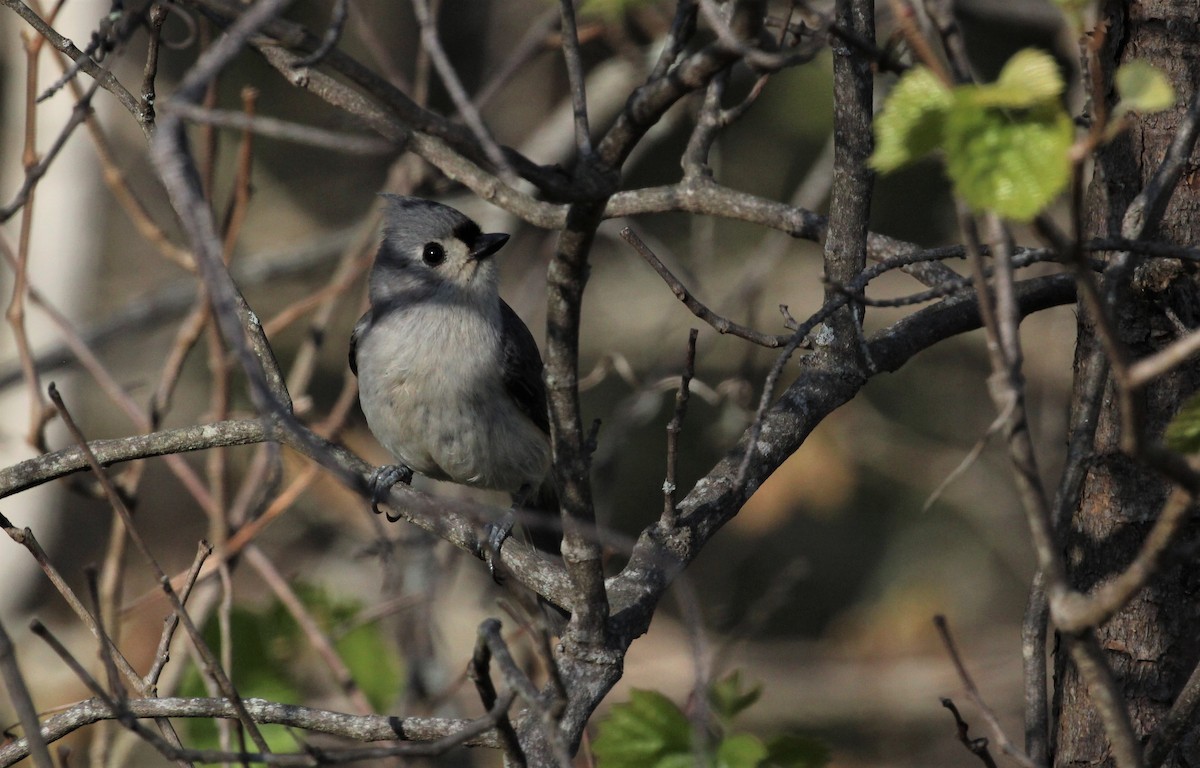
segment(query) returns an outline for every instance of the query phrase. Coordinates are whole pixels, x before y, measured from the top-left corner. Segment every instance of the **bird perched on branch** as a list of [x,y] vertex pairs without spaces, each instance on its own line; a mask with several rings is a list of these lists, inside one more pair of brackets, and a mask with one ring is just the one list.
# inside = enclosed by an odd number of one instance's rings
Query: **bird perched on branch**
[[[399,463],[378,468],[371,479],[374,510],[396,482],[410,482],[414,471],[429,478],[512,493],[515,506],[557,514],[557,502],[552,481],[548,415],[540,352],[528,328],[498,293],[498,270],[492,256],[510,239],[507,234],[483,233],[475,222],[451,207],[421,198],[385,195],[384,234],[368,283],[370,308],[356,324],[350,342],[350,366],[359,378],[360,402],[371,432]],[[525,525],[535,546],[557,555],[560,537],[551,517],[548,525]],[[489,527],[488,565],[495,579],[497,554],[513,525],[512,515]]]

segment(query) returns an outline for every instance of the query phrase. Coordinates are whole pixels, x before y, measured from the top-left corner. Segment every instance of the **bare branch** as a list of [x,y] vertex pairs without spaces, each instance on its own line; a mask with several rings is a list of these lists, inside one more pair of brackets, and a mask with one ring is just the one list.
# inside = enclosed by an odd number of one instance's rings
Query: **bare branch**
[[56,49],[80,66],[83,72],[94,78],[100,87],[113,94],[125,108],[132,115],[148,138],[153,134],[153,116],[146,113],[141,102],[121,84],[109,70],[97,63],[81,51],[68,39],[62,36],[20,0],[3,0],[4,4],[20,16]]
[[560,0],[562,41],[563,56],[566,64],[574,114],[576,147],[580,157],[587,157],[593,154],[588,115],[584,72],[581,58],[574,4],[574,0]]
[[689,332],[685,362],[676,396],[674,414],[667,426],[667,463],[666,478],[663,485],[664,505],[660,526],[670,528],[674,526],[677,517],[676,500],[676,470],[679,434],[682,430],[682,423],[686,413],[690,390],[690,384],[695,372],[696,345],[698,330],[692,327]]
[[350,154],[379,155],[392,153],[397,149],[392,143],[370,136],[334,131],[264,116],[252,116],[242,112],[206,108],[184,102],[168,102],[166,109],[173,111],[190,121],[226,128],[252,132],[268,137]]
[[[1038,768],[1005,734],[994,712],[986,703],[964,665],[949,630],[945,617],[939,615],[934,617],[934,623],[968,695],[983,716],[1002,751],[1014,758],[1018,763],[1026,768]],[[965,730],[961,733],[966,744]],[[942,702],[946,706],[946,699]],[[956,720],[958,715],[955,710]]]
[[1077,633],[1100,626],[1110,618],[1147,584],[1157,571],[1162,558],[1176,540],[1180,528],[1189,518],[1194,498],[1187,490],[1178,487],[1173,489],[1142,544],[1134,560],[1114,578],[1087,595],[1072,591],[1060,595],[1051,602],[1055,624],[1062,632]]
[[950,698],[941,698],[942,705],[950,711],[955,719],[958,738],[968,750],[979,758],[986,768],[998,768],[988,749],[988,742],[986,738],[970,739],[969,734],[969,727]]
[[431,13],[428,0],[411,0],[420,29],[422,43],[447,91],[465,122],[502,178],[510,185],[515,184],[516,176],[510,166],[507,158],[498,146],[462,85],[453,66],[442,48],[436,22]]
[[320,46],[309,55],[299,60],[293,65],[297,68],[305,68],[315,66],[321,62],[336,45],[340,38],[345,24],[349,16],[349,0],[335,0],[328,27],[322,39]]
[[620,234],[660,276],[680,301],[697,317],[707,323],[719,333],[733,335],[767,348],[778,348],[784,346],[792,338],[792,334],[768,335],[743,326],[713,312],[695,298],[687,288],[670,271],[645,243],[628,227],[624,227]]
[[42,733],[36,709],[17,661],[13,644],[2,623],[0,623],[0,674],[4,679],[11,703],[16,712],[24,733],[29,753],[36,768],[54,768],[54,762],[50,755],[46,740]]
[[[248,732],[259,749],[265,753],[270,752],[265,740],[249,716],[240,705],[240,697],[184,608],[181,600],[144,539],[133,523],[132,516],[122,497],[116,491],[64,404],[55,387],[51,383],[49,394],[61,418],[76,441],[102,488],[106,498],[125,524],[126,532],[153,570],[154,574],[192,641],[193,645],[205,662],[207,673],[211,675],[227,698],[232,702]],[[103,642],[103,628],[97,625],[100,630]]]
[[[407,748],[387,754],[437,755],[457,745],[499,748],[499,742],[492,725],[494,721],[491,715],[475,720],[460,720],[420,717],[401,718],[381,715],[357,716],[316,708],[274,702],[256,698],[242,700],[258,724],[278,724],[303,730],[367,742],[401,740],[406,742],[391,749]],[[156,698],[130,699],[125,704],[124,715],[136,718],[236,718],[235,708],[226,700],[210,698]],[[48,718],[42,725],[41,733],[47,742],[54,742],[83,727],[100,721],[116,719],[122,715],[100,699],[88,699]],[[29,748],[25,737],[0,746],[0,768],[7,768],[28,755]],[[341,763],[388,756],[380,753],[365,754],[351,749],[341,752],[330,750],[324,756],[338,759],[328,761]],[[310,765],[297,755],[274,755],[269,757],[277,759],[273,764]],[[241,755],[219,755],[211,762],[238,761]],[[497,703],[505,704],[505,696]]]
[[[482,629],[478,631],[474,650],[468,671],[468,676],[474,683],[484,707],[491,710],[500,699],[492,682],[489,670],[492,654],[487,634]],[[497,731],[505,757],[506,763],[521,767],[525,766],[525,758],[520,746],[517,735],[509,718],[506,713],[497,721]],[[514,698],[517,694],[515,689],[510,692],[510,698]]]
[[1091,698],[1099,714],[1110,743],[1111,754],[1118,768],[1141,768],[1141,748],[1133,727],[1120,689],[1105,658],[1105,653],[1092,633],[1089,631],[1081,634],[1063,636],[1072,661],[1087,686]]
[[532,718],[536,719],[551,747],[551,751],[560,768],[569,768],[572,764],[570,753],[562,737],[551,706],[538,691],[525,673],[518,667],[501,635],[501,623],[495,619],[488,619],[481,624],[478,631],[480,637],[486,644],[505,681],[527,705],[532,712]]
[[[154,663],[144,679],[146,690],[152,694],[157,694],[157,685],[163,669],[169,660],[170,647],[179,623],[178,614],[171,612],[164,621],[164,627],[156,653]],[[196,556],[185,577],[184,582],[179,591],[181,602],[185,605],[199,575],[200,570],[208,556],[212,553],[212,547],[206,541],[200,541]]]

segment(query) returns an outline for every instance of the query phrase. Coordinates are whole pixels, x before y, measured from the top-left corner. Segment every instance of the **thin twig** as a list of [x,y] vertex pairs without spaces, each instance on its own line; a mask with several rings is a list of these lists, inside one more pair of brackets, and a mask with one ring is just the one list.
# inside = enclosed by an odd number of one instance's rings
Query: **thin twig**
[[1003,730],[994,712],[986,703],[964,665],[949,630],[945,617],[939,615],[934,617],[934,624],[945,646],[961,682],[962,682],[973,704],[979,709],[1001,750],[1012,757],[1025,768],[1038,768],[1009,738]]
[[75,104],[70,117],[60,130],[50,147],[38,156],[35,162],[26,165],[24,178],[22,184],[9,204],[0,208],[0,223],[5,222],[26,205],[38,183],[56,159],[77,127],[85,122],[91,112],[91,100],[99,86],[94,83]]
[[266,116],[252,116],[242,112],[209,108],[184,102],[169,102],[165,108],[178,114],[187,120],[203,124],[243,131],[249,131],[266,137],[349,154],[366,155],[383,155],[395,152],[396,147],[393,143],[377,137],[331,130]]
[[697,317],[707,323],[719,333],[732,335],[768,348],[779,348],[788,343],[793,334],[775,335],[764,334],[736,323],[713,312],[696,298],[673,274],[631,228],[625,227],[619,233],[660,276],[680,301]]
[[345,24],[349,16],[349,0],[335,0],[334,6],[332,10],[329,24],[318,48],[309,55],[292,64],[297,68],[305,68],[317,65],[333,50],[340,38]]
[[[29,299],[44,312],[57,328],[66,344],[108,397],[119,406],[137,428],[144,431],[151,430],[150,421],[128,394],[105,367],[88,344],[80,337],[69,320],[38,291],[30,285],[28,291]],[[165,454],[165,460],[168,466],[201,507],[206,509],[211,502],[202,482],[188,464],[179,457]],[[14,256],[6,249],[0,248],[4,257],[11,265],[15,265]]]
[[1175,487],[1171,492],[1142,543],[1136,556],[1117,576],[1086,595],[1074,591],[1060,595],[1052,604],[1056,626],[1063,632],[1075,634],[1099,626],[1104,623],[1129,602],[1131,598],[1147,585],[1156,572],[1162,559],[1176,539],[1178,532],[1190,516],[1194,498],[1185,488]]
[[61,418],[82,451],[103,490],[108,501],[125,523],[128,534],[154,572],[156,578],[208,668],[206,672],[211,675],[239,713],[239,718],[259,749],[266,754],[271,751],[253,721],[240,705],[240,697],[188,615],[178,595],[147,544],[134,525],[131,515],[121,496],[117,493],[59,395],[52,383],[48,392]]
[[[474,684],[481,701],[486,709],[492,710],[499,698],[491,679],[489,668],[492,655],[487,637],[482,631],[477,634],[475,647],[467,674]],[[516,732],[508,715],[504,714],[497,722],[497,730],[507,765],[525,766],[525,756],[521,749]],[[517,695],[515,689],[511,695]]]
[[[496,749],[500,745],[492,725],[512,704],[514,693],[500,695],[494,709],[482,718],[470,720],[418,717],[400,718],[388,715],[357,716],[326,710],[253,698],[244,702],[259,724],[274,724],[366,742],[405,740],[394,747],[375,749],[322,750],[318,753],[258,755],[243,755],[194,750],[190,751],[194,760],[206,762],[228,762],[250,759],[273,765],[310,766],[318,763],[317,754],[326,764],[341,764],[407,754],[434,756],[456,746],[472,746]],[[228,701],[212,698],[144,698],[127,701],[125,712],[117,712],[98,697],[79,703],[47,719],[42,726],[43,733],[51,743],[91,724],[120,717],[149,718],[235,718],[236,714]],[[0,745],[0,768],[6,768],[28,756],[29,748],[26,738],[20,738]]]
[[155,116],[156,87],[160,50],[162,42],[161,33],[169,12],[168,5],[162,2],[152,2],[147,11],[148,49],[143,69],[142,86],[140,92],[141,103],[146,122],[152,127]]
[[574,4],[574,0],[560,0],[562,43],[563,56],[565,60],[574,116],[576,149],[581,158],[589,157],[593,152],[589,125],[584,73],[580,51]]
[[453,66],[441,45],[436,21],[431,13],[428,0],[411,0],[420,29],[422,44],[448,93],[462,117],[500,176],[509,184],[514,183],[516,176],[504,154],[496,143],[463,87]]
[[79,64],[82,71],[94,78],[100,87],[112,93],[137,121],[148,139],[153,132],[152,120],[148,120],[141,103],[133,94],[128,91],[108,69],[97,63],[42,19],[20,0],[3,0],[5,6],[14,11],[52,45],[57,50],[73,62]]
[[1131,364],[1128,369],[1126,384],[1130,388],[1139,389],[1185,363],[1200,351],[1200,332],[1192,332],[1154,353]]
[[472,100],[477,109],[483,109],[501,90],[519,69],[545,47],[547,35],[561,16],[561,9],[548,8],[532,22],[519,40],[509,50],[507,59],[489,73],[489,78],[477,92]]
[[1140,768],[1142,750],[1139,739],[1135,733],[1121,690],[1105,657],[1106,653],[1091,631],[1075,635],[1065,634],[1061,636],[1066,643],[1070,657],[1088,690],[1089,697],[1099,716],[1110,745],[1110,752],[1117,768]]
[[673,416],[666,428],[667,435],[666,478],[663,485],[664,505],[662,516],[660,520],[660,527],[668,530],[674,527],[677,518],[676,497],[676,468],[678,456],[678,441],[686,411],[690,392],[690,384],[695,372],[696,344],[699,329],[692,328],[689,332],[684,368],[680,380],[676,396]]
[[1184,735],[1195,726],[1195,715],[1200,706],[1200,664],[1197,664],[1172,704],[1169,711],[1165,714],[1148,739],[1143,754],[1145,768],[1160,768]]
[[958,738],[970,752],[980,759],[986,768],[998,768],[988,749],[988,740],[984,738],[970,739],[969,734],[969,726],[961,716],[957,708],[950,698],[941,698],[942,705],[950,711],[955,719]]
[[[166,617],[163,630],[153,663],[144,680],[146,689],[152,694],[156,694],[158,681],[170,657],[170,647],[179,623],[178,615],[173,612]],[[213,551],[212,546],[203,540],[198,543],[197,553],[187,573],[179,591],[181,602],[185,605],[206,559]]]
[[[256,545],[250,545],[242,550],[247,560],[292,616],[308,640],[334,676],[339,691],[344,694],[359,714],[372,714],[374,709],[335,648],[332,642],[271,560]],[[495,702],[485,704],[489,709]]]
[[1,621],[0,624],[0,674],[4,679],[11,703],[16,712],[27,742],[30,754],[36,768],[55,768],[49,751],[46,740],[43,736],[37,712],[17,660],[13,644]]
[[489,649],[492,659],[499,668],[503,678],[532,711],[532,716],[536,718],[551,749],[551,753],[561,768],[569,768],[572,764],[571,756],[549,706],[533,684],[516,663],[502,636],[500,622],[495,619],[487,619],[480,625],[478,633]]
[[977,228],[970,212],[959,202],[960,227],[964,234],[980,299],[979,309],[984,325],[992,371],[989,381],[989,392],[998,411],[1010,414],[1004,433],[1039,567],[1045,573],[1052,589],[1057,590],[1065,586],[1065,567],[1051,527],[1048,499],[1040,478],[1025,409],[1025,383],[1021,370],[1021,353],[1018,336],[1010,250],[1006,235],[1000,232],[995,217],[989,217],[995,237],[990,241],[996,273],[992,284],[987,280]]

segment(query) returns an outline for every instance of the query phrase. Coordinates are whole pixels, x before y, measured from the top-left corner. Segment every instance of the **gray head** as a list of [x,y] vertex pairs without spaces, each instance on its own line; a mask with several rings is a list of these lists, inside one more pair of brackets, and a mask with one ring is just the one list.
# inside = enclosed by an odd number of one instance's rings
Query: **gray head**
[[497,269],[490,257],[508,241],[508,234],[483,234],[475,222],[451,207],[421,198],[384,194],[384,235],[370,279],[370,299],[374,305],[391,301],[410,301],[437,297],[442,300],[483,302],[497,296]]

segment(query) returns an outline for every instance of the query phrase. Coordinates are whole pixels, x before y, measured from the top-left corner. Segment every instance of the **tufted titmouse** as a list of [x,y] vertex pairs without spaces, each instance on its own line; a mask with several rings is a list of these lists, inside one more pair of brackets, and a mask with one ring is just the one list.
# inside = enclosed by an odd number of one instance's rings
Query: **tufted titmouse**
[[[384,235],[368,282],[370,308],[356,324],[350,342],[350,366],[359,378],[360,402],[370,430],[400,464],[378,468],[372,479],[374,509],[395,482],[410,482],[414,470],[426,477],[512,493],[516,504],[538,510],[557,511],[550,471],[549,425],[541,357],[529,329],[499,295],[497,267],[491,258],[510,237],[506,234],[487,234],[457,209],[419,198],[385,195]],[[556,554],[560,541],[552,526],[529,526],[534,545]],[[511,516],[489,530],[489,565],[495,577],[494,556],[513,525]]]

